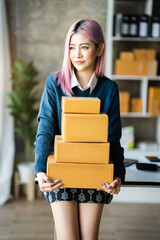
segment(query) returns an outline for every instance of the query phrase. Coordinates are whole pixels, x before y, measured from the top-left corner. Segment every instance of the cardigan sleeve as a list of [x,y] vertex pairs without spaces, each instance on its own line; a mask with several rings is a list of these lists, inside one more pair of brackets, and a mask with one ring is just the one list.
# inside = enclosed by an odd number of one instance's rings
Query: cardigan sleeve
[[120,177],[122,181],[123,183],[125,179],[125,168],[123,160],[124,160],[124,150],[121,146],[120,144],[121,132],[121,123],[119,105],[119,93],[117,84],[114,81],[113,91],[112,91],[110,108],[108,113],[109,119],[108,142],[109,140],[110,144],[110,158],[112,161],[114,165],[114,177]]
[[38,117],[37,116],[38,123],[38,127],[36,136],[36,140],[34,144],[35,146],[35,164],[34,169],[36,175],[39,172],[46,172],[46,168],[47,160],[49,154],[54,151],[54,138],[57,131],[57,114],[56,97],[54,89],[54,80],[52,75],[50,75],[47,79],[44,91],[42,97],[39,110]]

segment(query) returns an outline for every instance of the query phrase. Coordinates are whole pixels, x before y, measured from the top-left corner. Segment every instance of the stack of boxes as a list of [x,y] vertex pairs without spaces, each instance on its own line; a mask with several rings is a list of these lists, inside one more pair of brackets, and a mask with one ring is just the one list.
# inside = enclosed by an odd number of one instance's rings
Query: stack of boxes
[[158,63],[156,59],[156,51],[153,49],[135,49],[131,52],[120,52],[120,59],[117,59],[115,62],[115,74],[118,75],[128,75],[147,76],[155,76],[157,75]]
[[105,113],[100,113],[100,101],[98,98],[78,97],[62,97],[62,136],[56,135],[54,145],[54,154],[49,155],[47,165],[47,174],[50,178],[54,179],[58,179],[62,180],[63,188],[94,188],[103,189],[101,185],[102,182],[106,181],[110,183],[113,181],[113,164],[109,164],[109,159],[110,145],[108,141],[108,117]]
[[130,94],[129,92],[125,92],[121,91],[119,92],[120,102],[120,112],[122,113],[126,113],[131,112],[138,113],[142,112],[142,105],[143,103],[141,98],[132,98],[131,99]]
[[160,87],[149,87],[148,96],[148,113],[153,114],[160,114]]

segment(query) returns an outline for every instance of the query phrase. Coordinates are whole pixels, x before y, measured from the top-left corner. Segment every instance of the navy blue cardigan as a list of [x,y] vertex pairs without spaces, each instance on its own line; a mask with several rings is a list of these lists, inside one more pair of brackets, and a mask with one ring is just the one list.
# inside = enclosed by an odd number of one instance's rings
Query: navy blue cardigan
[[[36,156],[34,169],[36,174],[39,172],[46,172],[46,168],[47,158],[49,154],[54,152],[54,139],[55,135],[61,135],[61,100],[62,96],[66,96],[59,85],[57,83],[57,79],[54,78],[54,74],[52,74],[47,77],[45,88],[42,97],[38,117],[38,127],[35,144],[35,156]],[[76,87],[72,88],[74,96],[87,97],[98,97],[101,101],[101,107],[100,111],[104,112],[108,115],[109,119],[108,138],[108,142],[110,142],[110,158],[114,165],[114,176],[122,178],[122,182],[124,182],[125,176],[125,169],[123,161],[124,159],[123,153],[123,149],[120,144],[121,132],[121,123],[119,107],[119,93],[117,84],[113,81],[105,77],[99,77],[97,84],[93,90],[90,95],[90,89],[83,91]]]

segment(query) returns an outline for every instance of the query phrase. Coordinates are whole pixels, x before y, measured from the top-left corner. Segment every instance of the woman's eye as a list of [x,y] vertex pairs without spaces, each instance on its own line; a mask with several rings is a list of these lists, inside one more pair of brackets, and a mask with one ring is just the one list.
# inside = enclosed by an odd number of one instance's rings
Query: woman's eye
[[71,50],[72,50],[75,48],[73,47],[68,48]]
[[82,46],[82,49],[88,49],[88,47],[86,46]]

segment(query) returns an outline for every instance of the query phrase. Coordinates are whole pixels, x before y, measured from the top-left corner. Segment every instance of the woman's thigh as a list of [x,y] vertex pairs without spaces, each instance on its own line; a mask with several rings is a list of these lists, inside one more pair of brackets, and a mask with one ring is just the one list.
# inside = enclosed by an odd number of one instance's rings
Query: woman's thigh
[[79,203],[79,218],[80,232],[81,240],[98,240],[99,229],[102,212],[104,205],[105,204],[91,203]]
[[80,240],[79,237],[79,233],[78,214],[78,207],[77,203],[72,202],[68,201],[57,201],[59,202],[55,202],[51,203],[51,207],[54,219],[55,225],[56,230],[57,240]]

